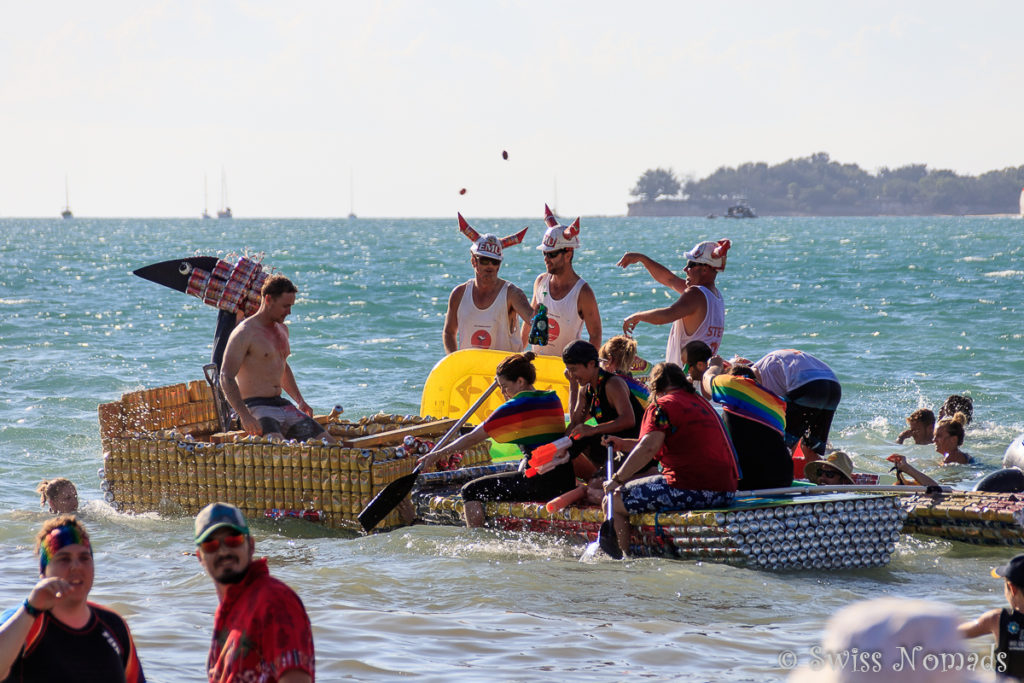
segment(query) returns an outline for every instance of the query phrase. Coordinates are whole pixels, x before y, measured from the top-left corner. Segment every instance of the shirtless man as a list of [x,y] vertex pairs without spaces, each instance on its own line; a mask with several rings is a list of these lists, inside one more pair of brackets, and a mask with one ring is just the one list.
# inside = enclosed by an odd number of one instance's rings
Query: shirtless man
[[[287,359],[290,353],[288,328],[283,324],[296,298],[297,287],[284,275],[276,274],[268,277],[261,290],[262,300],[259,310],[236,327],[231,334],[225,350],[220,377],[221,386],[226,398],[239,417],[243,429],[250,434],[267,436],[273,439],[293,438],[303,441],[313,437],[323,438],[331,443],[337,442],[323,427],[312,419],[313,411],[302,397]],[[281,395],[282,389],[295,399],[297,407]]]
[[622,324],[624,333],[631,336],[637,324],[641,322],[660,325],[672,323],[666,350],[666,361],[682,366],[682,350],[689,341],[699,340],[709,345],[714,353],[718,352],[724,330],[724,302],[715,285],[717,274],[725,268],[727,252],[731,245],[730,240],[706,241],[698,244],[686,254],[685,279],[674,274],[669,269],[642,253],[626,252],[617,265],[624,268],[635,263],[641,263],[656,281],[680,293],[679,299],[670,306],[638,312],[627,317]]
[[[548,344],[544,346],[533,345],[531,349],[537,354],[560,356],[565,347],[573,341],[581,339],[582,328],[586,327],[590,342],[596,349],[601,347],[602,326],[597,301],[592,289],[573,269],[574,251],[580,247],[579,234],[579,217],[569,227],[561,226],[545,204],[545,221],[548,226],[541,244],[536,248],[543,252],[546,271],[536,278],[531,303],[534,307],[542,303],[546,306],[548,319]],[[530,325],[525,322],[522,329],[522,339],[524,343],[529,339]]]
[[514,235],[500,239],[492,234],[480,235],[458,214],[460,231],[474,242],[470,249],[474,278],[455,287],[450,294],[443,332],[443,341],[446,355],[460,349],[473,348],[516,352],[522,350],[522,343],[516,331],[517,315],[528,323],[534,313],[529,301],[521,289],[497,276],[503,259],[503,248],[519,244],[525,235],[526,229]]

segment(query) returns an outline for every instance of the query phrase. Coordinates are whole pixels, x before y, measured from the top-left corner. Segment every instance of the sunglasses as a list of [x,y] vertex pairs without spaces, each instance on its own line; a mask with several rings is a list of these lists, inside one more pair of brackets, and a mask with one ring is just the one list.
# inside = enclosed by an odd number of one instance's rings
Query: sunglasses
[[819,472],[819,478],[827,477],[830,478],[840,478],[843,476],[841,472],[835,469],[829,468],[822,468]]
[[555,258],[567,252],[569,250],[565,248],[546,252],[542,253],[545,259],[550,258]]
[[684,269],[685,270],[693,269],[697,267],[706,265],[707,264],[703,264],[692,261],[688,261],[688,262]]
[[200,547],[204,553],[211,553],[215,552],[220,548],[221,544],[228,548],[237,548],[241,546],[245,543],[246,537],[242,532],[224,536],[219,539],[213,539],[202,542]]
[[480,265],[495,266],[500,266],[501,261],[487,257],[477,256],[477,261]]

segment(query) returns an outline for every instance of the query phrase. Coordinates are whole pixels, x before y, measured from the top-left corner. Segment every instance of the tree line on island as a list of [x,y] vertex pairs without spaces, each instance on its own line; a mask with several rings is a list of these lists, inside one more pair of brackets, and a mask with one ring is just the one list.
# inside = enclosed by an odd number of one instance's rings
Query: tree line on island
[[739,204],[753,206],[760,215],[829,215],[944,215],[1018,213],[1018,201],[1024,182],[1024,165],[987,172],[979,176],[963,176],[949,170],[928,169],[925,164],[912,164],[893,169],[883,167],[872,175],[855,164],[844,164],[831,160],[827,153],[821,152],[807,157],[793,159],[771,166],[764,162],[746,163],[734,168],[722,167],[703,179],[681,179],[670,169],[659,168],[647,170],[641,175],[630,194],[639,200],[628,205],[630,216],[712,215],[724,213],[729,206]]

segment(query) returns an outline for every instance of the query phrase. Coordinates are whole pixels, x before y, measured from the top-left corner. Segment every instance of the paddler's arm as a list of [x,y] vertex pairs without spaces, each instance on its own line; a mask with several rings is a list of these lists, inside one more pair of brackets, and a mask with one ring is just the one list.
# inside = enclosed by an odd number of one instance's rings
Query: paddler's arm
[[716,355],[709,359],[707,368],[702,377],[700,388],[701,392],[706,399],[710,399],[712,394],[712,386],[714,378],[723,373],[724,369],[724,363],[721,357]]
[[907,463],[905,456],[898,454],[892,454],[888,459],[894,463],[894,468],[897,472],[908,475],[916,481],[919,486],[939,486],[938,482],[922,472]]
[[610,493],[630,479],[659,452],[665,440],[665,433],[661,431],[653,431],[644,435],[636,444],[626,459],[614,474],[611,480],[604,484],[605,493]]
[[961,636],[965,638],[972,638],[985,635],[991,633],[998,641],[999,619],[1002,610],[997,608],[987,612],[977,619],[959,624],[958,629]]
[[465,288],[465,284],[454,287],[450,294],[444,323],[443,334],[443,343],[446,355],[452,353],[457,350],[458,316],[457,314]]
[[649,273],[657,282],[680,293],[686,290],[686,282],[685,278],[681,278],[664,266],[644,254],[636,252],[626,252],[617,264],[619,267],[626,268],[634,263],[640,263],[647,269]]
[[596,425],[578,424],[570,431],[570,435],[577,435],[584,438],[599,434],[610,434],[623,431],[635,426],[636,420],[629,398],[629,390],[625,380],[620,377],[611,377],[606,386],[606,396],[618,414],[616,418]]
[[244,403],[236,379],[246,353],[248,345],[247,336],[240,332],[245,329],[240,327],[232,333],[226,346],[221,366],[220,379],[221,389],[225,397],[238,416],[242,427],[248,434],[262,435],[262,429],[258,420],[253,416]]
[[422,470],[427,470],[440,459],[454,453],[468,449],[486,440],[488,435],[484,428],[483,423],[468,433],[460,437],[442,448],[433,450],[432,452],[422,456],[417,461],[417,465],[422,466]]
[[595,348],[600,349],[602,339],[602,325],[597,302],[593,291],[588,284],[584,284],[581,289],[578,301],[578,313],[584,322],[590,342]]
[[282,376],[282,389],[294,399],[299,410],[311,417],[313,414],[313,410],[304,400],[297,386],[297,384],[289,364],[285,360],[284,369]]

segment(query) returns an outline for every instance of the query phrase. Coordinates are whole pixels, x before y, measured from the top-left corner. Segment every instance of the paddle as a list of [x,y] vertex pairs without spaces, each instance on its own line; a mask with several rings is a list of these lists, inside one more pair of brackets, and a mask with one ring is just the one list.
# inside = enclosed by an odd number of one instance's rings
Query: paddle
[[[623,552],[619,546],[613,520],[613,503],[612,496],[609,492],[607,499],[606,519],[599,528],[598,540],[589,544],[581,557],[581,561],[588,560],[594,556],[598,548],[614,559],[623,559]],[[608,448],[606,471],[607,482],[613,479],[614,458],[614,447],[609,443]]]
[[[365,532],[370,531],[396,507],[402,502],[412,489],[421,470],[421,466],[417,466],[410,474],[402,476],[389,484],[376,495],[359,514],[357,518]],[[462,426],[484,402],[497,386],[496,378],[467,411],[436,443],[431,452],[435,451],[443,446]]]

